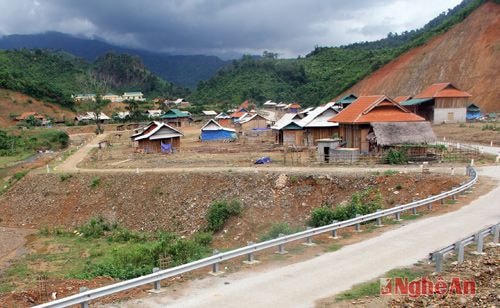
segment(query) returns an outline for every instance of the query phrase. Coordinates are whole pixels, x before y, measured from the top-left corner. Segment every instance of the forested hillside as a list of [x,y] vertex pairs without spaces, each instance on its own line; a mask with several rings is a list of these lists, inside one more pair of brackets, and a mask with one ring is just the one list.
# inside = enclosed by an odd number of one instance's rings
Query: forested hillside
[[89,64],[82,59],[65,53],[56,53],[38,49],[30,50],[0,51],[0,87],[17,91],[30,95],[36,98],[59,104],[66,107],[72,107],[71,95],[84,90],[79,81],[82,75],[90,72],[96,72],[98,76],[109,80],[109,91],[141,91],[150,97],[158,96],[171,97],[183,96],[187,94],[187,90],[176,86],[163,80],[145,69],[143,63],[139,58],[127,55],[108,54],[96,60],[95,64]]
[[123,54],[127,54],[140,57],[145,64],[146,68],[162,78],[180,86],[192,88],[196,87],[198,81],[208,79],[214,75],[220,67],[224,66],[227,62],[215,56],[199,55],[172,55],[164,53],[133,49],[112,45],[101,40],[75,37],[70,35],[56,32],[49,32],[38,34],[12,35],[0,37],[0,49],[46,49],[56,51],[63,51],[85,59],[90,63],[107,53],[111,52]]
[[331,100],[366,76],[380,68],[385,64],[407,51],[424,44],[434,37],[445,32],[458,23],[462,21],[486,0],[464,0],[460,5],[440,15],[420,29],[399,34],[389,33],[387,38],[378,41],[359,43],[338,47],[318,47],[304,58],[292,59],[277,59],[275,54],[265,52],[262,58],[254,58],[247,56],[220,70],[214,78],[200,84],[190,97],[191,101],[204,104],[218,102],[225,102],[238,103],[245,99],[253,99],[260,102],[266,99],[272,99],[278,101],[298,101],[305,105],[315,105]]

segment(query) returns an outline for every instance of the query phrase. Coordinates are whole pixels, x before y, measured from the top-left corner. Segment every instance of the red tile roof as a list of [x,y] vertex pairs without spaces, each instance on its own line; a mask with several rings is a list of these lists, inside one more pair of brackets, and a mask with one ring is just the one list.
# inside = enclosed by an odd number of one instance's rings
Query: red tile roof
[[302,108],[301,107],[299,104],[295,103],[294,103],[290,105],[289,108],[298,109]]
[[45,117],[41,115],[36,112],[24,112],[19,116],[14,119],[21,121],[22,120],[26,120],[28,117],[33,116],[34,118],[42,120],[46,118]]
[[408,100],[412,98],[412,96],[399,96],[395,98],[394,101],[397,101],[395,102],[400,103],[404,101]]
[[330,122],[347,123],[355,123],[359,124],[363,123],[382,122],[406,122],[425,121],[425,119],[409,111],[393,100],[384,95],[375,95],[371,96],[361,96],[335,116],[329,120]]
[[233,112],[230,116],[232,118],[239,118],[245,114],[246,113],[248,112],[242,111],[235,111],[237,112]]
[[459,90],[454,86],[450,83],[436,83],[426,88],[422,92],[415,96],[415,98],[426,98],[447,97],[472,97],[469,93]]

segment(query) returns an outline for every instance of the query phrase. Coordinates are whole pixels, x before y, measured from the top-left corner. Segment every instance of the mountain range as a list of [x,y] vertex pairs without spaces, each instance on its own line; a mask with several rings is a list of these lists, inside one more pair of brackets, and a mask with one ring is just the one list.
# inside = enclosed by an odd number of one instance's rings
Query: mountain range
[[45,32],[47,33],[22,35],[11,35],[0,37],[0,49],[12,50],[13,49],[48,49],[56,51],[63,51],[85,59],[90,62],[94,62],[99,57],[109,52],[122,53],[137,56],[141,58],[145,66],[151,71],[162,78],[182,87],[195,88],[199,81],[206,80],[213,76],[222,67],[231,61],[219,59],[217,56],[195,55],[174,55],[137,49],[132,49],[113,45],[98,39],[90,39],[77,37],[57,32]]

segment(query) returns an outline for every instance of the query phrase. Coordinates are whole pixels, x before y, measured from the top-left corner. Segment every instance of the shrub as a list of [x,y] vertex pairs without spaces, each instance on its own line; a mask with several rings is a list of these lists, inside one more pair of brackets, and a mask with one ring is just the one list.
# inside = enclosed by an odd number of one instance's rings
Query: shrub
[[12,177],[12,178],[14,181],[18,181],[24,177],[28,172],[29,171],[22,171],[20,172],[16,172]]
[[117,228],[106,221],[105,221],[103,217],[96,217],[98,218],[93,218],[88,222],[87,223],[80,227],[78,231],[83,234],[84,237],[89,238],[99,238],[103,236],[104,236],[105,232]]
[[382,197],[379,191],[376,192],[374,198],[369,196],[373,193],[372,189],[366,189],[364,190],[353,194],[349,203],[344,205],[339,205],[335,208],[331,208],[327,206],[323,206],[315,209],[311,212],[311,216],[308,222],[309,226],[317,227],[331,224],[334,220],[339,221],[344,221],[356,217],[357,214],[364,215],[372,213],[382,208]]
[[405,149],[401,148],[400,150],[390,149],[387,153],[384,159],[385,162],[391,164],[391,165],[400,164],[406,164],[408,160],[407,158],[406,151]]
[[72,175],[70,174],[61,174],[60,177],[60,181],[63,182],[70,179],[71,177],[72,179]]
[[385,176],[391,176],[399,173],[398,171],[389,169],[390,170],[385,170],[384,173]]
[[89,186],[92,188],[98,187],[100,184],[100,177],[94,177],[94,179],[93,177]]
[[207,225],[207,231],[216,232],[220,231],[223,227],[226,221],[232,216],[236,216],[242,213],[242,209],[241,204],[238,200],[234,200],[228,201],[222,200],[224,201],[217,201],[211,204],[206,215]]
[[128,229],[120,227],[116,227],[108,237],[107,240],[111,242],[140,242],[145,240],[146,239],[145,235],[138,232],[131,231]]
[[396,190],[401,190],[402,189],[402,185],[401,184],[397,184],[395,187]]

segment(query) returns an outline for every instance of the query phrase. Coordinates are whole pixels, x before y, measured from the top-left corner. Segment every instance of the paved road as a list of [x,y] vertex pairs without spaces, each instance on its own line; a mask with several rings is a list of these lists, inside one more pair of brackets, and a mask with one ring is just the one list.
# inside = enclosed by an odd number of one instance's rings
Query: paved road
[[[344,247],[336,252],[325,254],[307,261],[254,273],[237,273],[222,277],[211,277],[195,281],[183,292],[183,296],[174,296],[168,291],[162,294],[153,296],[147,298],[119,304],[122,307],[193,307],[312,307],[316,300],[333,295],[349,288],[355,284],[375,278],[395,267],[409,266],[425,258],[429,252],[436,250],[489,225],[500,222],[500,185],[495,189],[456,211],[439,216],[431,217],[407,223],[399,228],[384,233],[377,237]],[[494,177],[500,180],[500,166],[479,169],[480,174]]]

